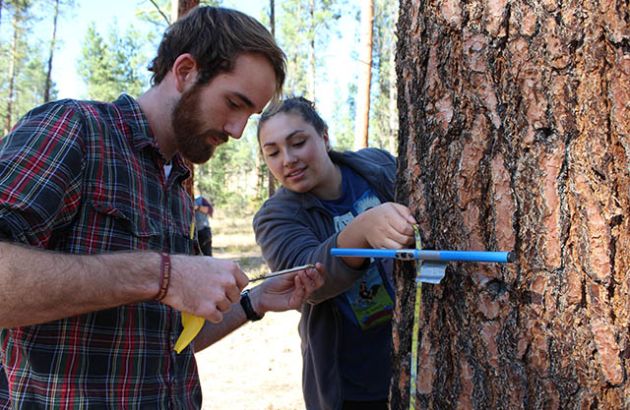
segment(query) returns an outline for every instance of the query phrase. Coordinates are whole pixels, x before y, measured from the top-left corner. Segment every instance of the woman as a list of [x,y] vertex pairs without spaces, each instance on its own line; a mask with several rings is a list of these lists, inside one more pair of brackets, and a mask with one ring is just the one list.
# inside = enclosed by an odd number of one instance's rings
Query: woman
[[321,262],[326,266],[327,275],[324,285],[303,306],[299,329],[302,341],[304,397],[307,409],[386,409],[391,367],[390,361],[393,294],[390,263],[362,258],[338,258],[329,256],[332,247],[359,248],[402,248],[413,243],[413,225],[416,221],[407,207],[393,202],[396,160],[386,151],[371,149],[341,153],[331,150],[326,125],[309,101],[303,98],[291,98],[263,113],[258,126],[258,140],[266,163],[274,176],[284,186],[259,209],[253,221],[256,238],[271,269],[276,270],[307,263]]

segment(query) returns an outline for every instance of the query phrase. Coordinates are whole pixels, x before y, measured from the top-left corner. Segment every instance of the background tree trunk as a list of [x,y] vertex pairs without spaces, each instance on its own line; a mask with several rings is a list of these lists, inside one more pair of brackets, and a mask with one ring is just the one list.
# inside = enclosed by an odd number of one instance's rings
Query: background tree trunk
[[[392,140],[394,140],[399,130],[397,103],[397,89],[393,86],[388,89],[388,107],[389,129],[391,130]],[[396,84],[395,47],[391,47],[389,51],[388,61],[389,65],[388,76],[390,85]],[[393,148],[393,141],[386,146],[391,152],[396,151]]]
[[[199,5],[199,0],[172,0],[171,21],[174,22],[180,18],[184,16],[193,8]],[[195,199],[194,190],[194,185],[195,169],[193,163],[185,159],[185,162],[191,172],[190,176],[184,181],[184,185],[193,200]]]
[[[267,178],[267,189],[268,197],[273,196],[276,190],[276,186],[275,179],[273,175],[270,170],[266,166],[264,160],[262,156],[261,150],[258,150],[260,159],[260,163],[262,167],[266,170]],[[270,9],[269,16],[270,26],[270,30],[272,37],[276,38],[275,23],[275,0],[271,0],[269,5]]]
[[308,52],[308,70],[307,93],[308,98],[315,103],[317,103],[316,92],[316,29],[317,23],[315,14],[316,10],[315,0],[309,0],[308,8],[308,12],[310,23],[308,30],[309,45]]
[[[417,400],[419,408],[448,409],[532,409],[630,409],[630,137],[630,65],[628,2],[560,1],[436,1],[402,0],[399,17],[397,67],[400,122],[398,200],[409,205],[420,222],[424,245],[430,249],[465,249],[516,250],[517,261],[512,265],[451,264],[441,285],[423,287],[423,315],[420,322]],[[413,301],[413,266],[400,264],[395,275],[399,302],[394,315],[394,373],[391,395],[391,409],[409,407],[409,372]]]
[[368,147],[369,116],[370,112],[370,90],[372,70],[372,41],[374,13],[374,0],[365,0],[361,2],[361,28],[360,53],[359,60],[361,64],[361,71],[359,76],[357,98],[355,122],[355,127],[354,148],[357,149]]
[[23,9],[26,9],[27,3],[17,2],[14,5],[14,13],[12,21],[13,32],[10,52],[10,56],[8,80],[8,89],[6,107],[5,125],[3,135],[5,135],[10,131],[13,124],[13,115],[16,99],[16,81],[18,74],[18,49],[20,38],[22,34],[21,24],[23,19]]
[[53,24],[53,28],[47,65],[46,78],[45,82],[44,95],[44,102],[50,101],[51,90],[52,86],[52,79],[51,81],[52,72],[53,58],[56,45],[57,24],[59,13],[59,0],[55,0],[54,5]]
[[172,0],[171,21],[174,22],[178,20],[179,18],[184,16],[189,11],[193,8],[199,5],[199,0]]

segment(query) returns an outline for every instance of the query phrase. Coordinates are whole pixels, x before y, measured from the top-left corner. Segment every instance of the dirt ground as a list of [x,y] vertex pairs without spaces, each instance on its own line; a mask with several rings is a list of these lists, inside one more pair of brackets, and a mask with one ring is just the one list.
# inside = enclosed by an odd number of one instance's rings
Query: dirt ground
[[293,410],[304,409],[301,388],[301,357],[297,325],[300,313],[294,311],[282,313],[268,313],[261,321],[248,324],[207,349],[197,354],[198,363],[203,394],[203,409],[222,410]]
[[[301,368],[300,340],[297,329],[300,314],[296,311],[279,313],[267,313],[261,321],[248,323],[212,346],[197,354],[197,358],[203,395],[203,410],[298,410],[305,409],[301,391]],[[219,219],[213,220],[213,248],[215,257],[237,260],[244,271],[251,275],[259,275],[267,270],[263,262],[251,232],[250,221],[244,225],[238,222]]]

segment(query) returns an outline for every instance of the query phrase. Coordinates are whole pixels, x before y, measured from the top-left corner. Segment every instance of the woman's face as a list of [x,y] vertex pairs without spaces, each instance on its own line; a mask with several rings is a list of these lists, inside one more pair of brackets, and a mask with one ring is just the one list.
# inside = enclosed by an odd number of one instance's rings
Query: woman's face
[[299,114],[282,112],[275,115],[262,124],[259,134],[259,139],[264,159],[273,175],[283,186],[292,191],[300,193],[311,192],[320,197],[326,197],[330,187],[330,178],[335,168],[327,153],[328,134],[319,135],[313,126],[304,120]]

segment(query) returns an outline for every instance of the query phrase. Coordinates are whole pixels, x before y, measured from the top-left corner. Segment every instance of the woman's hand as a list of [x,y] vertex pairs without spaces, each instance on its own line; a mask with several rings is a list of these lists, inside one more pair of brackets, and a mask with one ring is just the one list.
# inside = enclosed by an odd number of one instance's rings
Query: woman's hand
[[322,286],[324,282],[324,268],[321,263],[317,263],[315,267],[280,276],[274,277],[267,279],[261,284],[253,288],[250,293],[253,307],[255,311],[261,315],[269,311],[279,312],[294,309],[298,309],[311,294]]
[[[348,248],[401,249],[408,245],[412,245],[414,241],[413,225],[417,223],[410,210],[404,205],[388,202],[363,212],[350,222],[339,235],[337,242],[337,247]],[[352,267],[360,267],[363,263],[365,258],[358,258],[344,257],[344,261]]]

